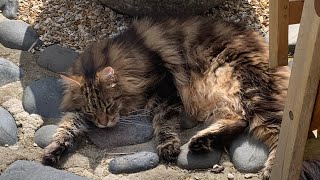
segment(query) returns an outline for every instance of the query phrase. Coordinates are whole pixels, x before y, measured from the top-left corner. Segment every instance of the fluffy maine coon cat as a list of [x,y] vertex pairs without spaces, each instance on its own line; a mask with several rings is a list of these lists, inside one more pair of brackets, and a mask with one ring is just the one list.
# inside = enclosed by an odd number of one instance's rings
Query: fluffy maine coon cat
[[136,110],[146,108],[153,112],[153,121],[158,153],[161,159],[166,162],[174,162],[179,154],[181,145],[178,135],[180,113],[184,111],[191,117],[205,124],[207,128],[199,132],[189,140],[189,148],[193,153],[209,151],[216,146],[228,142],[233,138],[242,133],[248,126],[251,135],[265,143],[269,148],[269,156],[265,163],[263,174],[264,179],[268,179],[272,166],[278,140],[290,72],[289,67],[281,67],[274,69],[268,69],[268,48],[263,39],[255,32],[246,29],[241,26],[202,17],[160,20],[145,18],[134,21],[127,31],[112,39],[102,40],[91,45],[77,60],[69,70],[66,75],[62,75],[66,89],[61,107],[67,113],[63,116],[62,121],[52,143],[45,148],[43,158],[43,164],[56,164],[62,153],[72,146],[75,140],[86,131],[91,123],[101,128],[111,127],[119,121],[120,117]]

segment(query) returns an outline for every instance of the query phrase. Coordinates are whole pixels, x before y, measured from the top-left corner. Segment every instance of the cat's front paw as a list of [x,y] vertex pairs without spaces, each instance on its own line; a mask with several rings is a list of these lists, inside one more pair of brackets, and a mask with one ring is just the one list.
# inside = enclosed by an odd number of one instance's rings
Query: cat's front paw
[[161,161],[169,163],[175,163],[180,153],[180,149],[181,143],[177,141],[172,141],[170,142],[166,142],[168,143],[158,145],[157,149],[158,153],[159,156]]
[[65,151],[66,147],[63,145],[56,142],[53,142],[47,146],[44,150],[42,158],[42,164],[49,165],[55,165],[59,160],[63,152]]
[[262,179],[265,180],[269,180],[270,178],[271,172],[271,168],[269,167],[265,167],[262,171]]
[[189,143],[189,150],[192,152],[207,152],[211,150],[211,141],[208,136],[195,136],[193,137],[192,137]]

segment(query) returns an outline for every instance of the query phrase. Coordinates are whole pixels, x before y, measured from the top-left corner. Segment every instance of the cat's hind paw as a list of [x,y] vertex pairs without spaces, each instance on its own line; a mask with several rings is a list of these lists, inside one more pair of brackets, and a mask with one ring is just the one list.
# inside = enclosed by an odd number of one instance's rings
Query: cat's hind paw
[[55,165],[59,160],[63,152],[65,151],[66,147],[63,145],[56,142],[53,142],[47,146],[44,150],[42,157],[42,161],[41,159],[42,164],[47,165]]
[[161,161],[164,162],[171,163],[175,163],[180,153],[180,146],[181,146],[180,142],[176,141],[171,141],[166,143],[158,145],[157,149],[158,153],[159,156]]

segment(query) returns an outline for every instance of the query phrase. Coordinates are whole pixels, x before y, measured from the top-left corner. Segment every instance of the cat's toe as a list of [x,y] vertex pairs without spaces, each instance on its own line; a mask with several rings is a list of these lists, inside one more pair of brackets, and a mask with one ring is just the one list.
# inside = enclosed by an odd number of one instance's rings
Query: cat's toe
[[202,136],[200,137],[194,137],[190,140],[189,145],[189,150],[193,152],[207,152],[211,150],[211,143],[210,139],[206,136]]
[[180,142],[168,142],[165,144],[159,144],[157,148],[159,157],[162,162],[171,163],[175,163],[180,153],[180,146],[181,146]]
[[42,164],[47,165],[55,165],[59,160],[62,153],[64,152],[65,148],[64,146],[55,142],[54,142],[50,144],[44,149],[44,151],[42,157],[42,161],[41,159]]

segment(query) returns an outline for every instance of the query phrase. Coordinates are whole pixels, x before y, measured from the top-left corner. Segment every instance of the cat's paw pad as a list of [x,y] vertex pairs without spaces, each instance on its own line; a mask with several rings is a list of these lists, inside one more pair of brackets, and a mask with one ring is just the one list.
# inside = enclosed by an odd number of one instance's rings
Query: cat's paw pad
[[65,151],[66,147],[58,143],[54,142],[53,142],[47,146],[44,150],[44,152],[42,158],[42,164],[49,165],[55,165],[59,160],[61,156],[61,154]]
[[193,152],[207,152],[211,150],[211,140],[206,136],[198,136],[200,137],[195,137],[191,138],[190,142],[189,143],[189,150]]
[[161,161],[171,163],[177,162],[176,161],[180,153],[180,146],[181,146],[180,142],[166,142],[168,143],[158,145],[157,149],[158,153],[159,156]]

